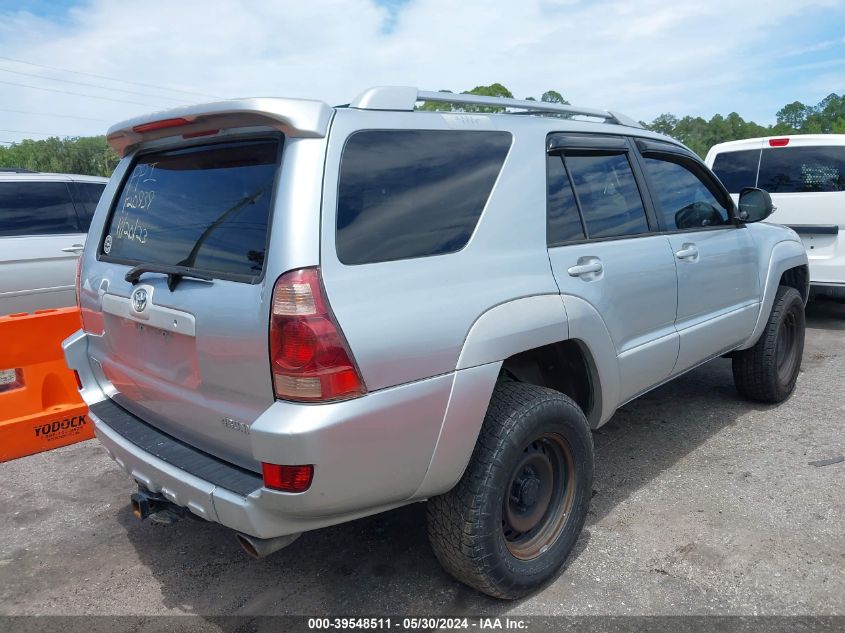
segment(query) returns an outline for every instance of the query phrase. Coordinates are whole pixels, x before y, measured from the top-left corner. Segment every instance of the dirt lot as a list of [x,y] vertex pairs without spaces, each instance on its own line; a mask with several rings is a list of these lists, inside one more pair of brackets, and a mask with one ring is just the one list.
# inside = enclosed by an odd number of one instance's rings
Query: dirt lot
[[523,601],[502,604],[463,587],[441,571],[426,542],[422,504],[305,535],[292,546],[261,562],[244,557],[230,532],[220,526],[186,520],[168,528],[135,521],[127,506],[133,484],[93,441],[0,465],[0,614],[200,614],[204,615],[325,614],[499,614],[834,614],[845,615],[845,462],[819,467],[808,463],[845,454],[845,304],[823,303],[809,306],[807,346],[797,392],[780,407],[751,405],[738,399],[732,383],[729,360],[716,360],[622,408],[608,425],[596,432],[597,468],[593,505],[587,525],[565,572],[549,586]]

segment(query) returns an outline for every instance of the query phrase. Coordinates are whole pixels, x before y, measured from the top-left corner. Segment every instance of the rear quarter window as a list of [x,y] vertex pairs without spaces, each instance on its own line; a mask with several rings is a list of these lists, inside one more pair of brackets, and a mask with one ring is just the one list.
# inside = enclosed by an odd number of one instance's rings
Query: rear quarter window
[[779,148],[763,148],[762,153],[758,186],[772,193],[829,192],[845,191],[845,146],[787,147]]
[[758,165],[760,161],[760,149],[725,152],[720,153],[715,157],[712,170],[730,193],[739,193],[744,187],[756,187]]
[[66,182],[21,181],[19,182],[0,182],[0,236],[27,236],[73,234],[81,232],[79,221]]
[[105,187],[105,183],[76,181],[69,183],[73,196],[74,202],[79,218],[82,231],[87,232],[89,228],[95,210]]
[[495,183],[511,144],[511,133],[438,130],[381,130],[357,132],[349,137],[342,155],[338,190],[336,241],[338,259],[345,264],[364,264],[452,253],[461,249],[468,243]]
[[135,161],[117,196],[101,247],[101,257],[107,260],[133,265],[142,263],[184,266],[225,278],[247,281],[257,281],[263,269],[272,197],[281,141],[276,139],[256,139],[198,146],[144,154]]

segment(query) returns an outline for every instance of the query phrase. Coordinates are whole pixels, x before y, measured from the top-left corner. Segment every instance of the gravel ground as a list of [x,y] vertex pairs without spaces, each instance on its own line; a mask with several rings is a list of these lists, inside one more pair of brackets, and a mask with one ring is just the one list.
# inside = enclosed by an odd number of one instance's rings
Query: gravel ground
[[186,520],[169,527],[137,522],[127,508],[132,481],[91,441],[0,465],[0,614],[199,614],[203,615],[328,614],[504,615],[615,614],[845,615],[845,462],[821,467],[807,463],[845,454],[845,304],[821,303],[808,307],[808,337],[796,394],[780,407],[753,405],[739,400],[732,383],[729,360],[718,359],[623,407],[611,422],[594,434],[597,458],[594,500],[587,524],[566,569],[554,582],[525,600],[507,603],[487,598],[455,582],[440,569],[427,544],[422,504],[304,535],[290,547],[261,562],[243,556],[231,532],[217,525]]

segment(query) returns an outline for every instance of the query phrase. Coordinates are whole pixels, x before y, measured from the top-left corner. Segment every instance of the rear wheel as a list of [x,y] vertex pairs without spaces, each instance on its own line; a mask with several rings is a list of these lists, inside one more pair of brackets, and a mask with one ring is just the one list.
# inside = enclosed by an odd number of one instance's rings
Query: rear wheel
[[479,438],[467,469],[458,485],[449,492],[428,502],[428,531],[433,550],[443,566],[460,581],[494,597],[516,598],[526,594],[554,576],[565,561],[583,526],[591,495],[593,471],[593,448],[589,426],[580,408],[565,395],[550,389],[516,382],[503,382],[496,387]]
[[804,346],[805,328],[804,303],[800,293],[792,287],[780,286],[765,328],[760,338],[752,348],[733,354],[733,376],[737,388],[744,397],[753,400],[770,403],[778,403],[789,397],[794,389],[800,369]]

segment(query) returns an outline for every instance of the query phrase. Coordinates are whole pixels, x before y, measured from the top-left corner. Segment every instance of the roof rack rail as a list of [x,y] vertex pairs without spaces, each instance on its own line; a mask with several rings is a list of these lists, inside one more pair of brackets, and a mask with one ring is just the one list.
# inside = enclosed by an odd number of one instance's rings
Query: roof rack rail
[[12,167],[0,167],[0,173],[39,173],[32,170],[24,168]]
[[522,110],[528,113],[552,113],[599,118],[606,122],[632,127],[642,127],[637,121],[617,112],[594,108],[590,108],[552,103],[496,97],[481,96],[463,93],[421,91],[414,87],[394,86],[382,86],[371,88],[362,93],[348,105],[352,108],[370,110],[413,111],[418,101],[501,107]]

